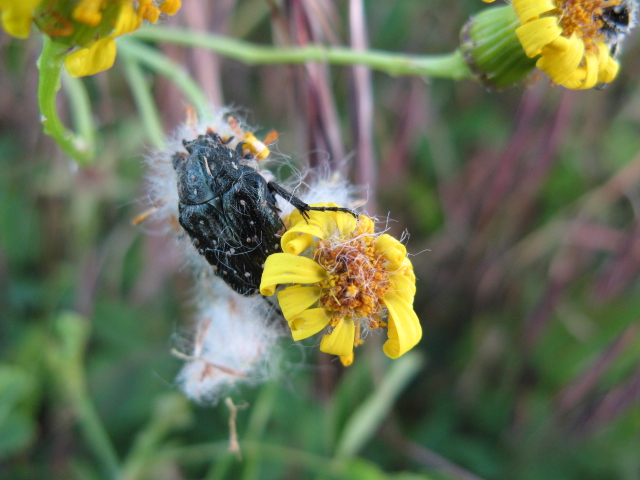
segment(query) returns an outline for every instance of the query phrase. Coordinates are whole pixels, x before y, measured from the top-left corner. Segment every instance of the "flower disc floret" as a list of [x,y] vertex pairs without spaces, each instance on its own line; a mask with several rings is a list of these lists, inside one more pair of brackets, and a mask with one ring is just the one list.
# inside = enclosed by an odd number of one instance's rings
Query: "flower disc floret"
[[[281,238],[283,253],[271,255],[266,261],[260,290],[263,295],[273,295],[279,285],[289,285],[277,291],[278,301],[291,330],[294,341],[301,340],[326,330],[320,344],[320,351],[340,356],[342,364],[349,365],[353,359],[353,348],[363,343],[362,336],[370,331],[388,327],[388,339],[382,349],[390,358],[397,358],[417,344],[421,337],[421,326],[413,308],[415,292],[415,277],[404,247],[399,241],[387,234],[375,234],[373,220],[363,215],[356,219],[348,213],[310,211],[308,222],[297,211],[291,214],[286,222],[291,226]],[[317,204],[316,206],[338,206],[333,204]]]

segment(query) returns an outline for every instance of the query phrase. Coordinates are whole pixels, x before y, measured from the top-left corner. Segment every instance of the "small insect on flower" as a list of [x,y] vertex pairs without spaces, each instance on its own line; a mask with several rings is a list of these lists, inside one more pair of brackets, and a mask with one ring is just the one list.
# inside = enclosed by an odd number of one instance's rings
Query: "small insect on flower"
[[279,195],[293,205],[305,219],[310,211],[323,211],[346,212],[356,217],[355,213],[346,208],[330,207],[311,207],[275,182],[266,180],[256,169],[248,164],[254,159],[253,154],[244,154],[245,143],[239,142],[235,150],[226,145],[233,139],[224,140],[210,129],[205,135],[200,135],[193,141],[182,140],[187,153],[176,153],[173,157],[173,166],[176,171],[179,202],[179,223],[189,235],[195,248],[212,266],[215,274],[223,279],[229,286],[242,295],[252,295],[258,292],[265,261],[269,255],[281,251],[280,238],[285,228],[280,216],[275,196]]
[[637,23],[638,5],[638,0],[622,0],[618,3],[611,2],[612,6],[607,6],[603,8],[600,17],[602,25],[599,31],[605,36],[605,41],[610,47],[611,55],[615,57],[619,49],[619,45],[624,39],[624,38]]

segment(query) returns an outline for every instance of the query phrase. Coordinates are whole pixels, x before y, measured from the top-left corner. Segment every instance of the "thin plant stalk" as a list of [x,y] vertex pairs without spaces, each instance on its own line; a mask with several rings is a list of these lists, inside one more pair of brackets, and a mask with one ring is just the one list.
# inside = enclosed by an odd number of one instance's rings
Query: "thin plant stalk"
[[[66,128],[59,116],[56,106],[56,97],[61,85],[61,76],[64,63],[64,57],[68,50],[67,46],[58,44],[45,35],[42,52],[38,60],[39,75],[38,92],[38,101],[41,114],[41,121],[45,133],[51,136],[66,153],[79,163],[84,165],[88,164],[94,159],[95,149],[93,141],[93,132],[85,137],[78,135]],[[77,121],[83,122],[87,116],[83,113],[79,115],[80,109],[85,109],[88,104],[83,101],[80,92],[75,105]],[[83,132],[88,133],[91,123],[82,125]],[[71,82],[71,92],[76,90]]]
[[204,48],[233,59],[250,64],[302,64],[314,61],[346,66],[363,65],[394,76],[407,75],[425,76],[458,80],[472,77],[468,68],[461,52],[457,50],[449,54],[435,55],[411,55],[373,50],[361,51],[339,46],[311,45],[294,48],[283,48],[260,45],[245,41],[217,35],[159,26],[141,28],[131,36],[139,40],[179,44],[184,46]]

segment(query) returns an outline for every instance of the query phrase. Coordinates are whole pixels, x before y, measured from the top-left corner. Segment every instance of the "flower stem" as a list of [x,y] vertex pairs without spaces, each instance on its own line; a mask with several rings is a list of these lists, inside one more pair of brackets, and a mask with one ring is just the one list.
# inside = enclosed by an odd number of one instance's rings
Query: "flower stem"
[[135,40],[131,40],[129,35],[129,38],[122,38],[118,40],[118,46],[122,53],[151,69],[165,76],[181,89],[190,102],[198,111],[199,117],[208,113],[206,109],[210,102],[195,81],[189,76],[184,67],[178,64],[153,48]]
[[121,56],[123,59],[125,73],[144,126],[148,136],[154,148],[159,149],[163,147],[165,141],[162,124],[159,114],[154,101],[151,89],[138,62],[126,53]]
[[472,77],[461,53],[457,50],[449,54],[437,55],[411,55],[372,50],[366,51],[357,51],[344,47],[334,47],[315,44],[296,48],[281,48],[259,45],[244,41],[227,37],[186,30],[154,26],[140,29],[132,36],[140,40],[167,42],[188,46],[204,48],[248,64],[300,64],[312,61],[325,62],[336,65],[366,65],[373,69],[396,76],[403,75],[410,75],[448,78],[456,80]]
[[54,42],[45,34],[42,52],[38,61],[39,74],[38,99],[41,116],[41,121],[44,131],[53,138],[64,151],[80,164],[87,165],[94,159],[94,145],[91,138],[84,138],[76,135],[65,127],[58,114],[56,107],[56,97],[61,85],[61,76],[64,57],[69,47]]
[[87,320],[72,312],[63,312],[55,320],[53,324],[53,331],[56,337],[48,352],[48,365],[53,379],[63,399],[67,401],[75,410],[79,426],[84,436],[88,446],[101,464],[105,478],[116,480],[120,478],[120,469],[118,457],[113,445],[90,397],[87,389],[84,365],[84,353],[89,337],[89,325]]

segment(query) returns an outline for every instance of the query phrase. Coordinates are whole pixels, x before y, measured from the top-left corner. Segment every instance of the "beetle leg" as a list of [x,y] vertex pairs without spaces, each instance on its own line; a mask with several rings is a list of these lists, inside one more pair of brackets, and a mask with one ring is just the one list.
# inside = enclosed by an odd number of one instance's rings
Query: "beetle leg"
[[350,209],[342,207],[313,207],[304,202],[286,189],[275,182],[268,182],[267,185],[271,192],[280,196],[290,203],[298,210],[305,220],[310,219],[308,212],[311,211],[321,211],[344,212],[352,215],[357,219],[359,215]]

